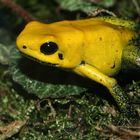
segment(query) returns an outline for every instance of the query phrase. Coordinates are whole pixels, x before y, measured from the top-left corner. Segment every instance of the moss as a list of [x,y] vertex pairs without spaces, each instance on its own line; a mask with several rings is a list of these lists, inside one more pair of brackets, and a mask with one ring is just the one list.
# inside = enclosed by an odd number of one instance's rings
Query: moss
[[[26,69],[35,66],[40,67],[43,69],[39,72],[42,73],[45,66],[41,66],[41,64],[32,64],[32,61],[25,59],[23,61],[19,60],[19,55],[17,51],[12,51],[15,46],[13,43],[18,32],[22,29],[25,22],[22,18],[17,16],[17,13],[12,13],[8,7],[0,5],[1,26],[2,30],[0,30],[0,43],[2,47],[0,47],[0,100],[0,139],[5,134],[5,139],[8,138],[12,140],[21,139],[36,140],[51,139],[49,140],[60,139],[102,139],[119,138],[121,139],[127,136],[135,138],[140,137],[132,132],[137,132],[140,130],[134,127],[135,123],[129,124],[129,119],[127,119],[119,112],[110,95],[105,89],[92,82],[68,73],[62,73],[62,71],[54,70],[59,76],[60,72],[65,80],[61,81],[53,80],[55,76],[52,78],[51,84],[45,85],[45,79],[33,71]],[[90,7],[96,9],[100,7],[110,9],[121,17],[127,17],[140,20],[138,11],[139,1],[136,1],[135,5],[132,1],[121,0],[121,2],[112,0],[106,0],[96,3],[90,0],[86,1],[83,0],[79,1],[72,0],[69,6],[66,0],[60,1],[51,0],[45,1],[46,0],[41,1],[37,0],[24,1],[16,0],[16,2],[26,9],[36,18],[45,22],[50,22],[67,18],[81,18],[85,17],[84,12]],[[139,104],[140,96],[140,85],[138,76],[133,77],[134,74],[125,75],[130,77],[129,81],[122,75],[120,80],[126,93],[129,97],[131,102],[139,114],[140,112],[140,108]],[[120,123],[121,121],[126,123],[129,127],[125,127]],[[43,92],[47,85],[48,87],[47,95]],[[27,68],[23,70],[19,69],[24,67],[24,63]],[[67,81],[72,81],[68,87]],[[9,131],[9,133],[4,133],[4,130]],[[117,128],[117,124],[121,124],[121,126]],[[75,6],[73,10],[71,6]],[[61,88],[61,92],[57,89]],[[127,130],[132,133],[130,135]],[[136,125],[140,124],[138,121]],[[20,123],[16,123],[14,122],[22,122]]]

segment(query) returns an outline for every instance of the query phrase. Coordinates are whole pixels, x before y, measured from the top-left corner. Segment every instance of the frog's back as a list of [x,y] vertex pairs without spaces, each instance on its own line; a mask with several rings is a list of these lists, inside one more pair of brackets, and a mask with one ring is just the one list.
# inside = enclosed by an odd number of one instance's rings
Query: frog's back
[[69,21],[67,20],[54,23],[51,25],[60,26],[69,26],[82,27],[80,28],[89,26],[93,25],[91,26],[102,24],[106,25],[109,24],[117,27],[121,27],[119,26],[133,30],[136,30],[134,29],[138,28],[139,25],[134,22],[130,20],[126,20],[114,17],[96,17],[92,18],[85,19],[75,20],[69,20]]
[[[115,18],[112,24],[112,20],[109,19],[109,21],[103,18],[89,18],[91,19],[86,19],[74,21],[64,21],[51,24],[52,27],[55,27],[56,31],[60,33],[59,38],[61,35],[67,37],[66,35],[70,36],[72,33],[71,37],[75,38],[80,37],[80,33],[82,37],[83,35],[83,45],[81,49],[82,53],[83,53],[82,58],[85,62],[97,68],[105,74],[111,76],[117,74],[121,67],[121,60],[123,48],[127,45],[130,39],[135,35],[134,31],[130,29],[131,27],[129,22],[122,20],[117,19],[115,24]],[[75,31],[78,31],[77,36]],[[79,46],[79,50],[80,52],[80,48]]]
[[[92,18],[90,19],[81,20],[75,21],[64,21],[66,22],[74,28],[80,30],[82,33],[84,37],[83,46],[83,57],[82,59],[87,63],[97,68],[105,74],[111,76],[117,74],[121,68],[122,55],[124,47],[127,46],[127,45],[129,41],[135,34],[136,33],[132,30],[130,30],[129,26],[120,26],[112,24],[103,20],[101,20],[97,18]],[[120,23],[115,23],[118,24]]]

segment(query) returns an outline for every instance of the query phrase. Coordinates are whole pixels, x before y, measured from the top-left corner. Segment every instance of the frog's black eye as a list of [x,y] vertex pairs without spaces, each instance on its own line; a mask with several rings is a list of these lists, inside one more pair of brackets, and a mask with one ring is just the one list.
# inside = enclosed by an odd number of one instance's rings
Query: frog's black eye
[[58,49],[58,47],[56,43],[52,42],[47,42],[45,43],[40,46],[40,50],[43,54],[48,55],[54,54]]

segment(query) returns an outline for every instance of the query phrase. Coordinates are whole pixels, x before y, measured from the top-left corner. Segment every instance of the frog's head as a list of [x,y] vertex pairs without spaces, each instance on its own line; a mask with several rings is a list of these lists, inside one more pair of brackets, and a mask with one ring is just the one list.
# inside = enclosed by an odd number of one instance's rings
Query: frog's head
[[52,24],[44,24],[34,21],[29,23],[28,23],[25,28],[20,34],[17,38],[17,46],[20,51],[20,52],[43,62],[55,65],[59,67],[69,68],[73,68],[80,64],[81,63],[82,51],[82,45],[83,35],[79,34],[80,31],[76,30],[75,30],[71,34],[71,29],[72,28],[67,25],[65,27],[66,22],[59,22]]

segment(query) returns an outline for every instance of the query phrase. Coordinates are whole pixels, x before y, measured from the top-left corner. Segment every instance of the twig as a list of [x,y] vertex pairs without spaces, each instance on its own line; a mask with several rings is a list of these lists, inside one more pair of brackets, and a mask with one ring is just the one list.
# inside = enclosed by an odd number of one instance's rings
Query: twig
[[120,135],[125,135],[123,134],[127,135],[132,136],[140,137],[140,131],[134,131],[122,128],[112,125],[108,125],[107,127],[113,132],[116,133]]
[[105,13],[112,16],[116,17],[115,13],[112,12],[108,10],[104,9],[97,8],[99,9],[92,11],[91,11],[87,13],[88,15],[89,16],[94,17],[98,15],[98,14]]
[[18,120],[16,120],[12,122],[6,126],[0,126],[0,140],[4,140],[11,137],[12,136],[20,131],[21,128],[26,124],[26,120],[24,121]]
[[140,131],[140,126],[118,126],[119,128],[132,129],[137,129],[138,130],[139,129]]
[[[140,137],[140,127],[138,126],[115,126],[111,124],[106,126],[107,128],[105,129],[97,126],[97,127],[94,128],[101,133],[105,134],[105,136],[109,135],[109,140],[133,140],[137,138],[138,137]],[[114,138],[115,137],[117,138]]]
[[25,19],[26,23],[27,22],[34,20],[35,20],[32,15],[23,8],[18,4],[17,4],[11,0],[0,0],[0,4],[1,3],[6,6],[10,8],[12,11],[16,13],[20,16]]
[[51,100],[49,99],[47,99],[49,107],[50,107],[51,111],[52,112],[48,115],[53,116],[54,119],[56,116],[56,112],[53,106],[52,105]]

